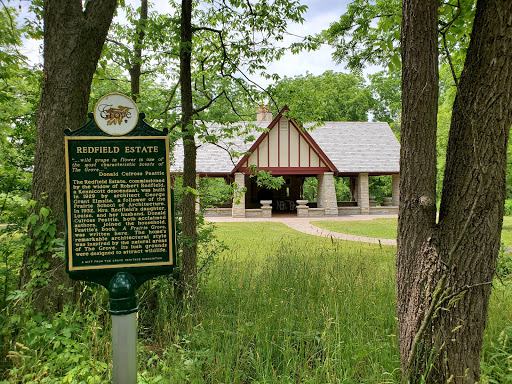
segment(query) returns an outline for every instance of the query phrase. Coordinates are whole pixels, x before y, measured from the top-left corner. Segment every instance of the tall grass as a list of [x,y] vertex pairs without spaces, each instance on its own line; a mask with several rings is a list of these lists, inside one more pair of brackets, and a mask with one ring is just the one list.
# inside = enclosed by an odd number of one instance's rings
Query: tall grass
[[[301,234],[277,223],[218,224],[217,237],[229,244],[229,249],[218,254],[202,277],[196,302],[188,307],[176,306],[173,299],[173,282],[167,276],[152,280],[140,289],[138,368],[140,383],[399,383],[400,379],[395,307],[394,271],[395,247],[346,242]],[[17,357],[13,355],[14,367],[5,377],[10,383],[102,383],[111,381],[109,320],[106,311],[106,294],[102,288],[86,288],[83,295],[88,297],[82,309],[69,309],[50,320],[35,316],[30,320],[18,320]],[[497,283],[491,299],[488,325],[485,338],[482,383],[511,383],[509,357],[512,353],[512,304],[511,288]]]
[[[397,351],[393,271],[394,249],[367,245],[357,245],[315,237],[300,235],[279,224],[265,224],[255,242],[247,241],[241,235],[219,258],[212,267],[209,279],[200,292],[195,310],[187,313],[181,328],[172,327],[170,336],[174,343],[166,349],[167,375],[177,382],[245,383],[252,382],[369,383],[397,381],[399,364]],[[227,238],[236,233],[252,237],[249,223],[241,225],[224,224],[220,237]]]

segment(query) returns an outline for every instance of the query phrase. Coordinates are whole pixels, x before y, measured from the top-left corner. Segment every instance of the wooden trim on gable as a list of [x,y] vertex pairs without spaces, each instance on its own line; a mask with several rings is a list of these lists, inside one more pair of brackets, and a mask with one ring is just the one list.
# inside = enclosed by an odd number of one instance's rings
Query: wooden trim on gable
[[299,133],[311,146],[315,148],[316,151],[319,158],[323,160],[326,165],[330,168],[332,172],[338,172],[337,168],[334,165],[323,151],[318,145],[308,132],[297,125],[293,120],[289,120],[295,127]]
[[[307,131],[298,126],[295,121],[285,117],[283,120],[283,112],[290,110],[286,105],[270,123],[266,132],[262,133],[245,155],[241,158],[232,171],[232,174],[236,172],[249,173],[249,163],[254,164],[261,170],[271,171],[276,174],[315,174],[321,172],[339,172],[335,166]],[[260,147],[266,138],[267,149],[261,152]],[[301,164],[301,151],[303,159],[304,164]],[[265,154],[266,156],[266,166],[262,166],[265,162]],[[269,150],[271,145],[273,146],[273,151]],[[294,141],[292,148],[292,136]],[[297,146],[295,146],[295,140],[297,140]],[[274,151],[277,145],[277,152]],[[274,127],[278,131],[273,131]]]

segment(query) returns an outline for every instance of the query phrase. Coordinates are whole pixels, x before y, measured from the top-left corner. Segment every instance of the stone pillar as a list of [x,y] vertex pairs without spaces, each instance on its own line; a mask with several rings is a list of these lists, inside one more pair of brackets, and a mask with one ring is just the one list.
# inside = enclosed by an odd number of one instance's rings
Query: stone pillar
[[[196,195],[195,204],[195,210],[196,214],[199,214],[200,212],[200,196],[198,192],[198,195]],[[198,175],[196,175],[196,190],[199,192],[199,183],[200,179]]]
[[272,216],[272,210],[271,203],[272,205],[272,200],[260,200],[261,207],[262,213],[262,217],[267,218],[273,217]]
[[400,175],[398,174],[393,174],[392,177],[392,205],[395,206],[399,206],[400,193],[399,191]]
[[359,173],[357,180],[357,192],[358,200],[357,200],[361,215],[362,214],[369,214],[370,199],[369,198],[369,177],[368,173]]
[[318,175],[317,176],[317,194],[316,198],[317,202],[317,206],[318,208],[323,207],[323,185],[324,175],[320,174]]
[[237,172],[235,175],[235,179],[236,187],[234,191],[233,201],[232,208],[232,217],[237,218],[245,218],[245,174]]
[[326,172],[323,174],[318,175],[318,196],[317,200],[319,208],[325,208],[325,215],[338,215],[337,199],[336,196],[334,180],[333,172]]
[[297,200],[297,206],[296,208],[298,217],[308,217],[309,215],[309,211],[308,213],[309,207],[307,206],[308,200]]

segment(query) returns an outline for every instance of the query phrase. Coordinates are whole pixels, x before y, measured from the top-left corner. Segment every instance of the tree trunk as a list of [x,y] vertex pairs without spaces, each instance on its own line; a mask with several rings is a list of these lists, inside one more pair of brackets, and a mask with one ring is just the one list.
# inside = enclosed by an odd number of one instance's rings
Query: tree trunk
[[[65,182],[64,139],[64,128],[76,129],[85,123],[92,79],[116,6],[116,0],[89,0],[84,11],[81,0],[44,0],[44,64],[42,93],[36,121],[37,136],[32,193],[32,199],[37,201],[40,206],[50,207],[57,222],[57,229],[60,234],[64,231],[64,204]],[[67,277],[61,260],[45,255],[51,269],[55,270],[48,286],[39,291],[40,298],[34,301],[38,308],[49,312],[62,309],[65,293],[57,287],[65,282],[69,287],[70,281]],[[27,264],[31,252],[24,254],[24,260],[20,278],[20,286],[24,286],[30,279],[31,266]]]
[[196,189],[196,148],[192,116],[194,112],[192,93],[191,70],[192,36],[192,26],[191,22],[192,10],[192,0],[182,0],[182,14],[180,60],[180,78],[182,113],[182,127],[184,151],[183,186],[184,192],[182,204],[182,218],[183,222],[182,231],[184,239],[183,244],[183,253],[178,298],[182,300],[195,295],[197,282],[197,229],[195,213],[195,195],[189,191]]
[[432,293],[424,274],[418,273],[426,268],[424,254],[432,238],[436,219],[436,139],[438,92],[437,2],[420,0],[403,1],[402,32],[401,40],[402,48],[402,114],[400,170],[400,198],[398,226],[396,283],[398,327],[402,365],[405,369],[413,340],[428,305],[428,295]]
[[146,22],[148,15],[148,0],[141,0],[141,7],[139,25],[138,24],[139,31],[137,39],[134,45],[134,58],[132,66],[129,70],[130,77],[131,91],[131,95],[132,99],[136,102],[138,97],[140,93],[140,79],[141,75],[142,55],[142,45],[144,38],[145,34]]
[[[427,383],[475,383],[479,378],[481,351],[492,281],[499,249],[505,193],[506,148],[512,119],[512,9],[508,0],[478,0],[471,39],[453,108],[439,221],[437,225],[422,225],[422,215],[414,212],[408,200],[421,195],[405,195],[416,187],[407,183],[406,175],[402,177],[397,268],[397,301],[401,358],[406,379],[416,382],[421,375],[428,376]],[[411,13],[425,17],[422,1],[404,1],[404,22],[411,28]],[[424,155],[418,153],[400,168],[409,174],[415,166],[416,178],[425,179],[421,169]],[[421,119],[417,109],[408,104],[403,111],[402,120]],[[414,145],[402,134],[402,161]],[[407,67],[411,68],[411,58],[404,53],[404,74]],[[404,100],[411,95],[412,89],[403,88]],[[421,42],[408,40],[402,43],[420,46]],[[416,95],[426,88],[418,84]],[[404,86],[409,81],[404,77]],[[412,27],[418,27],[417,20]]]

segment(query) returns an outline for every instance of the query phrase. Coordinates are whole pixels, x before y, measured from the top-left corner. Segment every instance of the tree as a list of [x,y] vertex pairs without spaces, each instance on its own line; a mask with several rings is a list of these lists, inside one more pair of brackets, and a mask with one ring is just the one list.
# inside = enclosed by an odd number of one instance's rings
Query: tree
[[270,90],[274,98],[279,105],[288,105],[292,113],[301,113],[302,119],[309,121],[368,121],[368,113],[373,107],[375,103],[370,91],[365,85],[362,77],[355,75],[327,71],[317,77],[309,73],[304,76],[300,75],[293,78],[286,77],[278,81]]
[[[286,48],[271,46],[276,41],[282,40],[288,21],[302,22],[302,15],[306,8],[294,1],[276,0],[270,3],[265,0],[255,2],[232,0],[227,1],[209,0],[204,2],[200,9],[190,0],[181,0],[180,29],[181,40],[180,49],[180,79],[181,117],[172,128],[181,127],[181,135],[184,147],[183,188],[185,192],[182,202],[182,231],[184,239],[180,281],[178,293],[181,299],[194,296],[197,282],[197,228],[195,212],[196,189],[196,135],[207,137],[211,140],[219,139],[205,131],[207,126],[194,118],[200,118],[200,114],[219,100],[227,100],[234,110],[234,105],[227,90],[235,84],[243,89],[248,98],[256,101],[262,89],[248,77],[257,74],[268,78],[272,76],[266,73],[266,63],[282,56]],[[232,129],[224,134],[232,134]]]
[[[175,47],[178,43],[167,24],[167,19],[155,11],[149,12],[148,0],[141,0],[139,9],[133,9],[130,5],[124,4],[123,9],[129,24],[117,22],[111,25],[102,54],[97,72],[98,77],[106,80],[113,79],[110,75],[112,71],[116,72],[116,68],[121,68],[129,75],[130,87],[130,93],[135,102],[140,98],[142,78],[151,76],[154,82],[158,76],[167,80],[166,72],[169,61],[176,61],[177,57],[171,53],[172,49],[168,50],[168,46]],[[108,66],[109,62],[116,67]]]
[[[64,128],[76,129],[85,123],[92,78],[116,7],[116,0],[90,0],[83,5],[80,0],[45,0],[43,4],[44,18],[44,48],[43,53],[44,63],[42,92],[36,122],[37,139],[32,192],[32,199],[50,208],[54,215],[59,233],[64,232],[64,214],[63,199],[65,188],[64,147]],[[39,291],[38,298],[34,301],[38,309],[48,312],[61,308],[66,299],[64,291],[58,289],[59,285],[70,281],[65,274],[62,260],[55,258],[50,254],[44,254],[44,258],[54,273],[48,286]],[[33,251],[24,254],[23,267],[20,276],[20,286],[24,286],[30,280],[31,260],[35,257]]]
[[492,281],[499,249],[505,193],[506,153],[509,131],[512,121],[511,95],[512,91],[512,75],[509,70],[512,64],[512,10],[508,1],[478,0],[470,41],[452,112],[444,180],[439,218],[436,223],[435,191],[436,187],[436,123],[438,88],[438,3],[418,0],[404,0],[402,15],[402,85],[401,170],[397,265],[397,300],[400,352],[405,381],[435,383],[473,383],[478,380],[482,341]]
[[13,195],[22,195],[26,198],[30,191],[31,175],[30,168],[33,162],[35,134],[33,127],[33,123],[35,116],[35,106],[38,101],[38,92],[40,71],[36,68],[32,68],[26,63],[26,59],[18,50],[22,43],[22,36],[26,34],[26,29],[17,25],[15,21],[17,14],[12,8],[3,7],[0,11],[0,113],[0,193],[3,197],[0,201],[0,221]]
[[395,70],[391,71],[382,71],[369,75],[370,84],[369,87],[376,101],[372,110],[373,114],[373,119],[376,121],[384,121],[390,123],[393,130],[397,132],[399,127],[394,128],[400,122],[401,98],[401,76],[399,70]]

